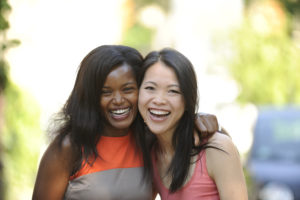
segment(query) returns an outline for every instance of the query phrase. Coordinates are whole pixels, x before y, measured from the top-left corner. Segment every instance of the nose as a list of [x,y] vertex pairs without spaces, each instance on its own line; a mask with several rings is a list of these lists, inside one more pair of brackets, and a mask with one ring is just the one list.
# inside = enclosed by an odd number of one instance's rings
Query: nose
[[124,98],[123,97],[120,93],[121,92],[116,92],[113,99],[113,103],[118,104],[122,104],[124,102]]
[[157,105],[162,105],[166,103],[166,98],[165,100],[164,94],[160,93],[157,93],[153,99],[153,103]]

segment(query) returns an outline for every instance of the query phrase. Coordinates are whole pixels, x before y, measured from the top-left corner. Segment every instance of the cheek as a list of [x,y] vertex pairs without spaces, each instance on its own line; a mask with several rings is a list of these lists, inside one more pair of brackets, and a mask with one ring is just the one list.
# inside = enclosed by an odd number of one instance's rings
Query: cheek
[[100,105],[101,109],[104,109],[108,103],[109,101],[109,99],[104,97],[101,97],[100,101]]
[[147,99],[147,94],[142,91],[141,91],[139,95],[138,102],[138,106],[141,113],[146,103]]
[[137,108],[138,100],[138,93],[135,93],[131,94],[128,98],[130,102],[134,108]]
[[174,98],[173,104],[175,109],[179,112],[184,112],[185,108],[185,106],[184,102],[182,98],[179,98],[175,100]]
[[101,118],[102,116],[104,120],[108,120],[109,117],[108,116],[107,108],[109,104],[110,99],[106,97],[102,97],[100,100],[99,105],[100,103],[100,108],[101,112],[100,110],[101,114]]
[[143,118],[145,117],[145,113],[146,109],[144,105],[143,100],[142,102],[139,98],[138,107],[138,109]]

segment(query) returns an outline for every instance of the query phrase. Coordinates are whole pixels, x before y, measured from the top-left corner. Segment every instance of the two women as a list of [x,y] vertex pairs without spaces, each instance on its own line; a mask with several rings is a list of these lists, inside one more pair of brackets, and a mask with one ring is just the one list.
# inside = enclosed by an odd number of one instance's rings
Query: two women
[[[170,49],[164,49],[158,52],[154,51],[146,56],[143,66],[140,84],[139,101],[138,105],[140,113],[147,127],[144,131],[139,131],[139,133],[147,134],[150,138],[154,134],[155,138],[145,141],[152,154],[153,174],[155,188],[160,195],[162,200],[180,200],[184,199],[193,200],[199,199],[204,200],[247,200],[247,190],[238,152],[231,140],[226,134],[216,133],[210,138],[206,138],[199,132],[200,142],[195,145],[194,140],[194,125],[195,113],[197,110],[197,82],[195,73],[192,65],[186,57],[177,51]],[[146,169],[152,169],[151,164],[145,166]],[[145,158],[150,158],[145,154]]]
[[[138,97],[137,79],[139,78],[139,72],[143,62],[143,58],[137,50],[126,46],[114,45],[105,45],[92,50],[81,62],[74,87],[57,120],[57,135],[45,152],[40,163],[33,194],[33,199],[107,199],[112,200],[116,199],[131,200],[152,199],[151,177],[144,173],[143,168],[145,162],[148,167],[150,160],[143,156],[141,152],[146,152],[144,136],[144,132],[138,133],[136,128],[141,125],[140,120],[136,121]],[[212,128],[217,131],[218,126],[210,126],[215,122],[208,120],[212,117],[204,115],[202,121],[207,121],[209,125],[201,129]]]

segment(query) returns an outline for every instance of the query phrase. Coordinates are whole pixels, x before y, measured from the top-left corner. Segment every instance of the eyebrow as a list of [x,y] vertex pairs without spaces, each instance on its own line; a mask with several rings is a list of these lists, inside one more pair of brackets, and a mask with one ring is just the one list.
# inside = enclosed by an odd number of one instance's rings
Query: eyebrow
[[[152,81],[147,81],[142,85],[148,84],[152,84],[156,86],[157,86],[157,83]],[[167,86],[168,88],[171,87],[176,87],[180,88],[181,87],[177,84],[171,84]]]
[[134,84],[136,84],[136,82],[132,81],[130,82],[128,82],[122,85],[123,86]]
[[152,84],[156,86],[158,85],[154,82],[152,81],[147,81],[143,83],[143,85],[148,84]]
[[[124,83],[122,86],[122,87],[133,84],[136,84],[136,82],[132,81],[130,82]],[[111,88],[107,86],[103,86],[103,88],[108,89],[106,88]]]

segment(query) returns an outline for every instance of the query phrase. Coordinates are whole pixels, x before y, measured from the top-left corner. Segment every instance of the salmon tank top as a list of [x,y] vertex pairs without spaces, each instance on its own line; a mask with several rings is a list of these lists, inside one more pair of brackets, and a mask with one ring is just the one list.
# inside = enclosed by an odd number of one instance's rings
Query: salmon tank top
[[92,166],[85,164],[75,175],[71,177],[65,194],[65,200],[77,200],[81,199],[96,200],[149,200],[152,198],[152,184],[143,180],[143,162],[141,152],[137,149],[131,132],[127,135],[120,137],[115,137],[101,136],[101,137],[97,145],[97,149],[99,156],[95,161]]
[[181,188],[174,193],[170,193],[169,190],[162,182],[156,166],[156,160],[154,152],[152,152],[154,183],[155,187],[161,198],[161,200],[220,200],[218,191],[216,185],[214,181],[208,174],[206,163],[206,153],[204,149],[200,154],[195,166],[193,174],[189,181]]

